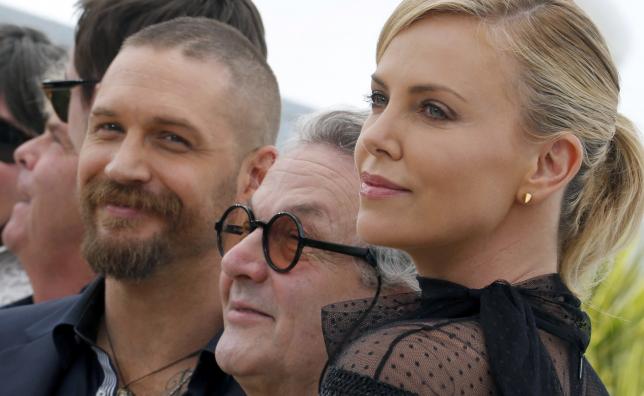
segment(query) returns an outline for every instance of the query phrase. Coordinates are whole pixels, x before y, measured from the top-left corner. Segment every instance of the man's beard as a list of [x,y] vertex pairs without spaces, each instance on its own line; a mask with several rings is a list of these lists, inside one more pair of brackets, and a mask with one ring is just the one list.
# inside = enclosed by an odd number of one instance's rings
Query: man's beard
[[[148,192],[140,185],[124,185],[108,180],[93,179],[81,190],[81,201],[82,217],[86,227],[86,232],[82,247],[83,254],[93,270],[97,273],[120,280],[145,280],[164,267],[180,258],[195,257],[201,255],[215,247],[208,220],[219,215],[215,213],[204,216],[193,210],[187,210],[178,196],[170,190],[158,195]],[[112,237],[110,232],[135,228],[140,220],[112,218],[98,220],[96,209],[109,204],[136,209],[144,213],[146,217],[154,216],[165,222],[165,227],[147,239]],[[107,231],[106,235],[99,236],[99,223]],[[234,193],[226,191],[223,195],[229,197]],[[224,183],[220,187],[229,188],[230,183]]]

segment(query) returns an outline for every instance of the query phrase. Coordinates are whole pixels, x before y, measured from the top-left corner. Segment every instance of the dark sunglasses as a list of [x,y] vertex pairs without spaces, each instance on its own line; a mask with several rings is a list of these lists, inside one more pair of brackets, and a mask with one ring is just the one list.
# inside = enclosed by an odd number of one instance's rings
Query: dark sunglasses
[[280,212],[276,214],[267,222],[256,220],[252,210],[244,205],[236,204],[227,209],[215,226],[219,252],[223,256],[257,228],[263,228],[262,243],[264,256],[269,266],[276,272],[285,273],[294,268],[300,258],[302,251],[305,246],[347,255],[363,259],[372,266],[376,267],[376,262],[368,248],[344,245],[307,238],[304,234],[302,225],[297,216],[287,212]]
[[94,85],[99,82],[95,80],[48,80],[42,82],[42,88],[50,102],[58,118],[62,121],[66,123],[68,122],[68,112],[71,93],[71,89],[80,85]]
[[15,149],[31,138],[20,129],[3,120],[0,120],[0,161],[6,163],[14,163],[14,156],[13,156]]

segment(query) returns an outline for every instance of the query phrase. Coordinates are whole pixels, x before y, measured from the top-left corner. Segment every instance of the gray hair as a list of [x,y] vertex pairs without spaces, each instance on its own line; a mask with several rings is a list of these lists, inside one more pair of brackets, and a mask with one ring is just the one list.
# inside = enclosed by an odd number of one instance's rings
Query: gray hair
[[[326,110],[302,117],[297,124],[295,135],[285,143],[284,151],[287,152],[303,144],[323,144],[334,148],[344,155],[353,156],[357,141],[364,122],[368,114],[367,112],[343,110]],[[369,245],[377,264],[377,269],[381,275],[383,291],[400,291],[419,290],[415,267],[410,257],[405,253],[396,249],[378,246]],[[356,260],[356,264],[361,274],[363,284],[370,288],[375,288],[377,284],[376,273],[361,260]]]
[[46,99],[40,86],[45,73],[52,67],[66,63],[67,56],[63,48],[53,44],[45,34],[40,31],[31,28],[8,24],[0,24],[0,96],[3,96],[10,112],[24,132],[31,136],[43,133],[47,119],[45,108]]
[[[406,253],[400,250],[381,246],[369,245],[370,248],[376,260],[378,270],[381,276],[383,290],[392,292],[397,291],[420,290],[417,279],[417,272],[414,264],[410,256]],[[373,270],[361,264],[360,268],[363,282],[368,287],[375,288],[377,283],[376,277]]]
[[324,144],[334,148],[349,156],[353,156],[357,141],[364,122],[368,114],[367,112],[343,110],[326,110],[303,116],[299,119],[296,125],[296,132],[284,145],[286,151],[302,144]]

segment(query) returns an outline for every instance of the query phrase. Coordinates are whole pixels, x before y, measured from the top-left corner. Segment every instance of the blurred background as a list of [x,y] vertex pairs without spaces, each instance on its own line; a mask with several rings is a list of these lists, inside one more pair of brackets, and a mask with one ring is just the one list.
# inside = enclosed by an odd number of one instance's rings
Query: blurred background
[[[269,54],[268,59],[278,78],[283,95],[290,103],[305,107],[297,110],[317,109],[337,105],[350,105],[356,107],[366,107],[362,97],[368,93],[371,73],[375,70],[375,47],[379,31],[388,16],[398,4],[399,0],[337,0],[315,1],[287,0],[254,0],[264,20]],[[635,121],[640,130],[644,129],[644,114],[641,110],[644,99],[644,24],[640,23],[644,11],[644,2],[633,0],[579,0],[578,2],[597,23],[607,39],[619,66],[622,80],[622,112]],[[76,21],[74,5],[76,0],[0,0],[0,21],[30,24],[45,30],[56,42],[70,46],[73,40],[73,27]]]
[[[315,1],[287,0],[254,0],[264,20],[269,54],[268,59],[277,76],[284,99],[280,142],[285,139],[299,115],[321,108],[343,105],[366,109],[363,99],[369,90],[370,76],[375,68],[375,47],[380,28],[399,2],[395,0],[337,0]],[[613,395],[644,396],[644,290],[642,240],[641,235],[609,268],[605,280],[600,283],[592,299],[583,304],[593,320],[593,338],[587,355]],[[606,38],[620,70],[621,82],[621,112],[635,122],[641,132],[644,128],[644,75],[644,24],[640,21],[644,12],[644,2],[633,0],[577,0],[578,4],[591,16]],[[44,31],[57,43],[70,47],[73,42],[73,30],[76,20],[74,0],[0,0],[0,21],[31,26]]]

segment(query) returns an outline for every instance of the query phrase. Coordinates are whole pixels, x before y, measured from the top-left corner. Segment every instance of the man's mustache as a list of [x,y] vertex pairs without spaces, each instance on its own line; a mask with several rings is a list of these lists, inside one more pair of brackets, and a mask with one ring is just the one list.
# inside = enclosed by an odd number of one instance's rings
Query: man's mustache
[[136,185],[126,185],[115,182],[111,180],[103,180],[93,179],[81,189],[81,198],[83,205],[92,211],[100,206],[111,205],[126,207],[157,214],[163,217],[170,218],[178,218],[182,210],[183,206],[182,202],[178,196],[172,192],[167,192],[160,194],[156,194],[146,191],[142,186]]

